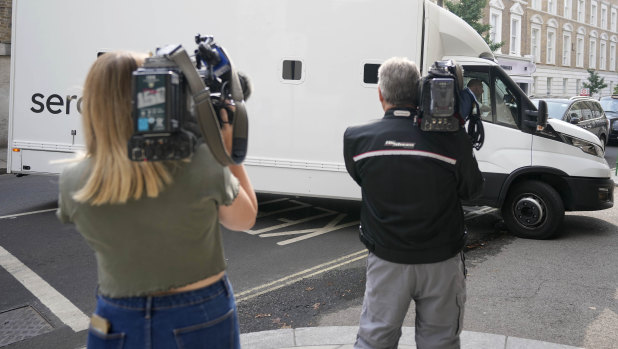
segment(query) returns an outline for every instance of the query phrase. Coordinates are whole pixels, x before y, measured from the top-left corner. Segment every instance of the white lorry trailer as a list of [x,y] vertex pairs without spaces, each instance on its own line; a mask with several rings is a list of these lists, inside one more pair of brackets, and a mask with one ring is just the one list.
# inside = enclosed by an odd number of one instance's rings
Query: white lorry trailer
[[416,61],[424,73],[434,61],[451,57],[464,65],[466,79],[479,78],[485,85],[485,146],[475,154],[486,179],[486,192],[482,199],[475,203],[501,208],[508,228],[517,235],[538,238],[553,236],[566,210],[595,210],[613,206],[613,182],[598,139],[582,129],[552,119],[544,131],[537,131],[536,109],[527,97],[496,63],[482,57],[492,57],[489,48],[478,34],[458,17],[428,1],[420,0],[284,0],[168,1],[137,0],[127,1],[58,0],[52,1],[13,0],[13,21],[8,172],[18,174],[44,173],[57,174],[62,170],[62,162],[54,161],[73,157],[73,153],[84,149],[80,120],[81,88],[88,69],[99,53],[112,50],[150,51],[168,43],[182,44],[188,51],[194,48],[193,37],[198,33],[212,35],[230,54],[236,66],[251,78],[255,89],[247,105],[250,121],[248,154],[245,163],[257,191],[295,195],[355,199],[360,198],[360,189],[347,175],[342,156],[342,136],[346,127],[380,117],[382,113],[377,97],[377,67],[391,56],[404,56]]

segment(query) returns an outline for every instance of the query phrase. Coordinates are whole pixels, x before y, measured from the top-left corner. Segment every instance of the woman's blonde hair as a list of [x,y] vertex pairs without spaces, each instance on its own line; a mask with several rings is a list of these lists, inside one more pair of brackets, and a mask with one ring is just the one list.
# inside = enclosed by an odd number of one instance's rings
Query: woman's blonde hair
[[125,203],[129,199],[139,199],[145,194],[149,197],[156,197],[166,184],[171,183],[172,178],[166,166],[160,162],[133,162],[128,158],[127,143],[133,132],[133,124],[131,116],[132,107],[131,102],[132,98],[131,85],[133,71],[143,64],[146,55],[128,52],[110,52],[102,55],[95,61],[86,78],[83,97],[84,108],[82,113],[86,146],[86,156],[91,158],[91,171],[84,186],[72,196],[77,202],[87,202],[93,205]]

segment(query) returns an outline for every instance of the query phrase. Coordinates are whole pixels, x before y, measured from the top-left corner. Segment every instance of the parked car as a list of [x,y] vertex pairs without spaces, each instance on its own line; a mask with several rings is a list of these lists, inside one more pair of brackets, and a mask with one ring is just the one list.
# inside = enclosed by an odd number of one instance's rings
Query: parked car
[[[609,134],[609,121],[599,101],[589,97],[581,96],[576,96],[568,99],[550,98],[542,98],[547,102],[548,116],[551,118],[559,119],[581,127],[596,135],[601,141],[604,148],[607,143]],[[533,103],[538,106],[538,99],[534,99]]]
[[610,123],[608,139],[608,142],[618,142],[618,95],[613,95],[600,98],[600,103]]

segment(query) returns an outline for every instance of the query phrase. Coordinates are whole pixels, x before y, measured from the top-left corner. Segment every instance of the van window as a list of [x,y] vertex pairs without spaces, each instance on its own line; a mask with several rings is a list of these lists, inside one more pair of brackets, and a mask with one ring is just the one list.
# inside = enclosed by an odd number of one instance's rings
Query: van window
[[[470,90],[474,93],[477,100],[479,104],[481,117],[483,121],[493,122],[490,99],[490,88],[488,84],[489,79],[487,73],[475,72],[471,72],[470,75],[464,76],[464,87],[470,88]],[[478,87],[479,81],[482,87],[482,91]]]
[[495,106],[496,123],[512,127],[517,127],[518,104],[515,93],[497,76],[495,79],[495,92],[494,96]]
[[365,63],[363,69],[363,82],[367,84],[377,84],[378,82],[378,70],[380,66],[380,64],[375,64]]
[[519,108],[520,108],[518,99],[516,98],[517,94],[513,92],[509,86],[498,76],[491,75],[485,68],[475,69],[477,67],[467,67],[464,71],[464,85],[467,86],[473,80],[478,80],[482,81],[483,90],[480,99],[477,94],[477,99],[480,103],[481,114],[483,122],[487,122],[504,125],[510,127],[517,128],[518,122]]
[[302,62],[297,60],[283,60],[282,78],[285,80],[301,80],[302,76]]

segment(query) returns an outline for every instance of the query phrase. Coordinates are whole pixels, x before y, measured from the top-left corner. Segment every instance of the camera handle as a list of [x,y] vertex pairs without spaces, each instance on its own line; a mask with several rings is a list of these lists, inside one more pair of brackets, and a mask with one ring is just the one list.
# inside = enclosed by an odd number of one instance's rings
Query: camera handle
[[232,122],[233,130],[233,138],[231,155],[226,151],[220,131],[220,125],[212,104],[209,90],[193,65],[186,51],[180,45],[166,55],[179,66],[186,78],[190,88],[196,109],[198,122],[201,131],[210,150],[217,161],[224,166],[239,164],[243,161],[246,155],[248,142],[248,120],[241,86],[235,69],[230,59],[231,73],[231,93],[235,103],[236,111]]

